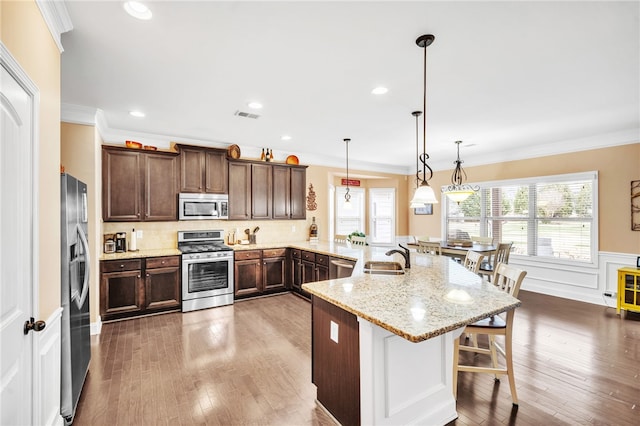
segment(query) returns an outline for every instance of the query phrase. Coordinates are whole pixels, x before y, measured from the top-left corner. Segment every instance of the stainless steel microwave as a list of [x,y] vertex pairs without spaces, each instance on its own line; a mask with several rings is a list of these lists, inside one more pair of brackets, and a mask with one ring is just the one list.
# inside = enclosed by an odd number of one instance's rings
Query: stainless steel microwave
[[178,215],[180,220],[196,220],[219,219],[228,219],[228,195],[224,194],[210,194],[188,193],[180,193],[178,203],[179,211]]

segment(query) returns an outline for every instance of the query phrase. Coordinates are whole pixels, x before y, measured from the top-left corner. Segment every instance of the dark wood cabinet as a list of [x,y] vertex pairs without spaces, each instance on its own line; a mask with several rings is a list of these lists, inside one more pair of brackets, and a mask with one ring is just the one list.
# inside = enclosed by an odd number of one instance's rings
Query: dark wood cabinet
[[315,281],[321,281],[329,279],[329,256],[320,254],[316,254],[316,266],[315,264],[316,277]]
[[301,286],[303,282],[302,279],[302,269],[301,250],[297,249],[290,249],[290,263],[291,267],[290,274],[290,280],[292,290],[299,293],[302,292]]
[[306,178],[306,168],[281,165],[273,165],[273,211],[272,215],[273,219],[306,219],[306,196],[305,192]]
[[102,183],[103,221],[162,221],[177,220],[177,184],[178,168],[177,157],[175,153],[153,153],[117,147],[103,147],[102,156]]
[[290,172],[291,187],[290,190],[291,194],[290,201],[290,219],[306,219],[306,167],[291,167]]
[[245,251],[236,251],[234,254],[235,258],[234,265],[234,286],[235,290],[234,294],[236,298],[242,297],[255,296],[261,294],[262,290],[262,267],[261,250],[247,250]]
[[282,249],[268,249],[263,250],[263,291],[280,290],[285,290],[287,286],[287,264],[286,249],[282,248]]
[[273,208],[272,213],[273,219],[290,219],[291,215],[290,211],[291,207],[291,167],[276,165],[273,168]]
[[268,219],[272,218],[272,196],[273,186],[272,174],[273,166],[266,164],[252,164],[251,171],[251,215],[252,219]]
[[287,278],[288,274],[286,248],[279,248],[277,249],[253,250],[239,250],[235,252],[235,275],[234,279],[235,287],[235,297],[240,298],[267,294],[286,290],[287,286]]
[[222,149],[209,148],[183,145],[178,144],[180,163],[180,179],[179,192],[198,193],[219,193],[226,194],[228,188],[227,181],[228,177],[227,166],[226,151]]
[[180,256],[167,256],[151,258],[102,261],[100,265],[101,270],[100,289],[100,313],[104,321],[136,316],[167,310],[177,310],[181,307],[180,286]]
[[101,262],[100,312],[102,319],[105,320],[127,316],[137,315],[144,310],[144,301],[143,294],[144,284],[142,278],[142,261],[138,259],[136,260],[128,260]]
[[229,183],[229,219],[233,220],[260,219],[306,219],[306,166],[294,166],[242,160],[229,161],[228,167]]
[[177,216],[177,203],[176,180],[178,174],[176,157],[159,154],[144,154],[144,190],[142,196],[144,203],[143,221],[169,221],[176,220]]
[[141,203],[141,195],[143,191],[140,172],[142,168],[142,158],[138,151],[110,148],[103,148],[102,155],[102,187],[103,221],[140,221],[142,208]]
[[[313,297],[312,304],[312,382],[317,386],[317,399],[337,420],[341,425],[361,425],[360,400],[360,359],[359,324],[355,315],[317,297]],[[332,339],[332,327],[339,329],[339,337],[337,341]]]
[[173,256],[169,257],[146,258],[145,290],[144,297],[146,310],[161,310],[181,307],[180,265],[180,256]]
[[241,162],[229,162],[228,168],[229,180],[229,193],[228,220],[245,220],[251,218],[251,163]]

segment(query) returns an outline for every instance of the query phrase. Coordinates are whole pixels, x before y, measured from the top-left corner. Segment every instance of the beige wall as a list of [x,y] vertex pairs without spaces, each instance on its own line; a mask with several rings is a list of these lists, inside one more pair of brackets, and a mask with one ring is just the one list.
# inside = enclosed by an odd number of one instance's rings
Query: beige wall
[[39,259],[39,312],[35,313],[42,319],[46,319],[60,304],[60,179],[59,175],[60,143],[60,53],[34,1],[6,1],[0,2],[0,36],[3,43],[40,90],[40,100],[39,119],[40,123],[38,151],[39,159],[38,181],[39,189],[39,215],[37,219],[39,239],[38,255]]
[[[593,171],[599,171],[599,251],[640,254],[640,231],[631,231],[630,196],[630,180],[640,180],[640,143],[628,145],[522,160],[465,168],[470,182],[478,182]],[[409,225],[411,235],[420,235],[441,236],[441,213],[440,205],[435,205],[433,216],[410,216]],[[439,190],[441,186],[449,183],[452,170],[435,173],[431,183],[441,201]],[[410,182],[407,186],[412,195],[414,185]]]
[[61,127],[61,136],[60,155],[61,163],[65,168],[66,172],[87,184],[89,205],[88,218],[89,247],[91,256],[90,295],[90,302],[91,322],[96,322],[99,310],[99,257],[102,251],[102,239],[100,203],[101,196],[100,181],[101,160],[100,153],[100,143],[96,143],[96,131],[94,126],[71,124],[62,122]]

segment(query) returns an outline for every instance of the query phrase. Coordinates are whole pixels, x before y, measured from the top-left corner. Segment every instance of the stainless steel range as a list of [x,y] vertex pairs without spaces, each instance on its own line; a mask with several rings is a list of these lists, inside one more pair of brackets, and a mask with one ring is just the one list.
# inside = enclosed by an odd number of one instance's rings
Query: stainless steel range
[[178,231],[178,247],[182,254],[182,311],[184,312],[232,304],[234,295],[234,256],[233,249],[224,244],[224,230],[212,230],[208,231]]

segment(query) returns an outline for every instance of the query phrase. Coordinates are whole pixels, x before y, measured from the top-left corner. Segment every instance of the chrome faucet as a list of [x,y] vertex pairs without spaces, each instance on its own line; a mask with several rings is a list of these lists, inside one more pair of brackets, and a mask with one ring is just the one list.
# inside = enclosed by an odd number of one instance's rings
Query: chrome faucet
[[410,264],[410,252],[408,248],[400,244],[398,246],[404,250],[394,249],[390,250],[384,254],[387,256],[390,256],[395,253],[401,254],[404,258],[405,262],[405,269],[409,269],[411,265]]

